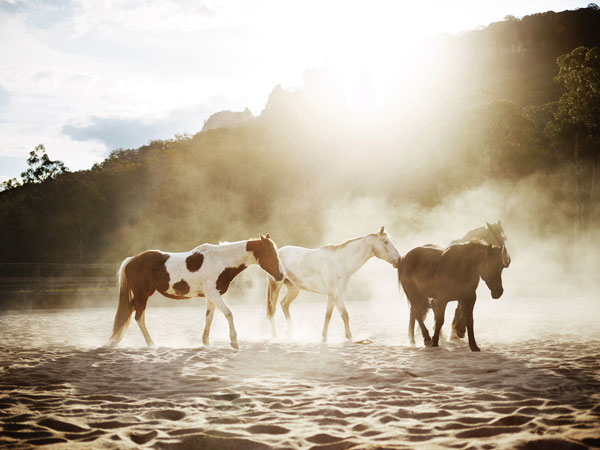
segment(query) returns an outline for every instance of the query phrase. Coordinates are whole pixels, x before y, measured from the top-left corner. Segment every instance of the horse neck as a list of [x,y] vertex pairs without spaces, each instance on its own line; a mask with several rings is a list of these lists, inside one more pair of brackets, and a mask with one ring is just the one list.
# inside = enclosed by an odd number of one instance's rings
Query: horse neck
[[342,247],[335,250],[337,258],[340,260],[340,264],[345,267],[350,275],[354,273],[368,261],[374,255],[373,251],[373,247],[369,240],[369,236],[363,236],[365,237],[355,239],[346,243]]
[[468,243],[466,244],[455,245],[448,248],[442,255],[443,257],[446,253],[449,259],[445,259],[453,264],[457,261],[465,261],[468,267],[472,266],[476,268],[479,273],[479,266],[485,257],[487,250],[486,246],[475,243]]
[[217,252],[229,267],[237,267],[241,265],[245,265],[248,266],[257,262],[252,252],[248,252],[246,249],[247,241],[241,241],[237,242],[222,244],[216,247]]
[[468,248],[467,259],[468,257],[469,262],[473,264],[477,269],[478,274],[479,272],[479,267],[481,263],[487,255],[487,246],[476,244],[467,244]]

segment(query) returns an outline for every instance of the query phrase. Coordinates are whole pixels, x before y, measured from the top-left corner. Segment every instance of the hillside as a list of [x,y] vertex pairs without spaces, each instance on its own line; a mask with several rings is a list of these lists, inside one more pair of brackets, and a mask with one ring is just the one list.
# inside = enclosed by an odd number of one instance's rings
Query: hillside
[[[569,166],[568,144],[553,142],[543,133],[546,122],[540,122],[521,108],[556,101],[562,90],[552,81],[558,70],[556,58],[580,46],[600,46],[600,11],[595,6],[574,11],[548,12],[500,22],[456,36],[444,36],[424,44],[434,59],[435,70],[420,88],[432,93],[408,122],[400,94],[412,86],[396,86],[383,113],[388,116],[368,128],[346,109],[337,90],[325,73],[322,86],[318,71],[310,76],[310,87],[291,93],[277,87],[261,116],[232,129],[220,127],[188,137],[153,142],[138,149],[114,151],[106,160],[89,170],[64,174],[40,184],[30,184],[0,192],[0,261],[9,262],[113,262],[150,247],[181,251],[207,241],[244,239],[262,232],[271,232],[279,244],[320,245],[327,226],[328,212],[341,202],[369,196],[398,211],[404,207],[429,209],[483,183],[513,184],[543,172],[555,178],[546,188],[548,197],[565,203],[566,219],[570,218],[569,205],[580,201],[568,193],[572,184],[567,172],[560,172]],[[590,207],[596,202],[593,191],[584,199],[590,212],[586,219],[589,229],[598,223],[598,211]],[[592,161],[586,159],[579,182],[587,186]],[[465,101],[476,90],[490,91],[487,100]],[[323,94],[334,100],[324,107]],[[547,229],[547,216],[538,219]],[[407,215],[396,223],[411,222]]]

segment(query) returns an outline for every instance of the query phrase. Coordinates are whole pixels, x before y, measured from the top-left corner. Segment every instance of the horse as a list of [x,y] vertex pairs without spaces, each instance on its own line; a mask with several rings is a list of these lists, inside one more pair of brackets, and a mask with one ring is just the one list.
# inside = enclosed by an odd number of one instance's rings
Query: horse
[[277,337],[274,320],[274,316],[281,286],[285,284],[287,291],[285,296],[280,303],[288,325],[288,336],[291,335],[293,325],[289,310],[290,305],[297,296],[301,290],[324,294],[328,295],[328,300],[322,334],[322,341],[326,343],[329,324],[334,304],[339,311],[344,323],[346,340],[352,341],[352,335],[349,324],[349,317],[343,300],[343,296],[351,276],[373,256],[386,261],[396,267],[401,257],[397,250],[382,226],[378,232],[351,239],[337,245],[326,245],[316,249],[293,246],[285,246],[279,249],[279,256],[285,271],[285,279],[281,281],[269,279],[268,283],[267,304],[267,316],[271,324],[272,337]]
[[[510,256],[506,247],[506,242],[507,238],[505,234],[500,219],[495,223],[490,224],[486,221],[484,226],[473,229],[467,232],[462,238],[451,241],[450,245],[458,243],[465,243],[475,239],[482,240],[488,243],[504,249],[505,253],[504,257],[505,263],[505,268],[508,268],[511,262]],[[452,323],[451,339],[456,339],[463,338],[465,334],[465,325],[459,304],[456,309]],[[414,327],[414,320],[412,326]]]
[[491,224],[485,221],[485,226],[479,227],[468,231],[462,238],[451,241],[450,245],[461,243],[466,243],[474,239],[477,240],[482,240],[485,242],[502,248],[504,245],[505,257],[504,255],[505,263],[505,268],[509,267],[511,260],[510,256],[506,247],[506,242],[507,238],[505,234],[500,219],[495,224]]
[[145,324],[145,312],[148,299],[155,291],[170,299],[187,299],[195,297],[207,297],[205,326],[202,339],[204,345],[209,345],[209,335],[214,313],[215,306],[223,313],[229,323],[230,343],[233,348],[239,349],[232,313],[222,297],[227,291],[232,280],[250,265],[257,264],[274,279],[280,281],[284,279],[284,271],[278,256],[277,247],[268,234],[264,237],[261,233],[258,239],[253,239],[216,245],[205,243],[187,252],[177,253],[170,253],[157,250],[147,250],[135,256],[126,258],[122,263],[118,272],[118,303],[112,334],[107,345],[112,348],[121,341],[130,321],[132,312],[135,311],[135,319],[149,348],[156,346],[149,334]]
[[[476,344],[473,327],[473,309],[476,299],[476,290],[481,276],[491,292],[492,298],[497,299],[502,296],[503,290],[501,274],[506,265],[504,248],[474,240],[464,244],[455,244],[443,249],[433,246],[422,246],[411,250],[398,263],[398,279],[411,305],[411,321],[416,317],[422,332],[425,344],[434,347],[439,345],[440,330],[444,322],[445,310],[447,303],[455,300],[459,302],[464,322],[468,331],[469,348],[473,351],[481,351]],[[431,338],[423,320],[430,305],[429,298],[437,299],[433,304],[435,316],[435,327],[433,339]],[[409,337],[414,344],[414,325],[409,331]]]

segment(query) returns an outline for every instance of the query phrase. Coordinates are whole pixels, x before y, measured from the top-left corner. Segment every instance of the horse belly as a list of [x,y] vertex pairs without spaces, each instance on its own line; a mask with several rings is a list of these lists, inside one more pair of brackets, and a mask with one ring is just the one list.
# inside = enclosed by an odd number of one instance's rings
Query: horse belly
[[191,273],[186,267],[184,261],[178,261],[174,257],[170,264],[168,260],[166,266],[169,277],[169,288],[161,293],[170,298],[188,298],[204,296],[204,291],[202,279],[199,273]]

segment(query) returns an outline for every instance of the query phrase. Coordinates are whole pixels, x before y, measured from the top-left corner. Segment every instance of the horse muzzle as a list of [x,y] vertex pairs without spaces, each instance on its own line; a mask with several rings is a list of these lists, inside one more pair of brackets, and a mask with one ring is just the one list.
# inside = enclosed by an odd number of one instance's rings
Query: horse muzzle
[[275,280],[276,281],[281,281],[285,278],[283,274],[282,273],[278,273],[277,275],[273,277]]
[[501,289],[491,292],[491,295],[493,299],[499,299],[503,294],[503,288],[499,288]]

